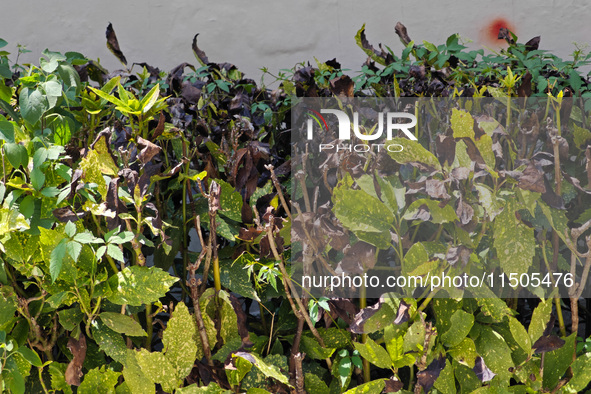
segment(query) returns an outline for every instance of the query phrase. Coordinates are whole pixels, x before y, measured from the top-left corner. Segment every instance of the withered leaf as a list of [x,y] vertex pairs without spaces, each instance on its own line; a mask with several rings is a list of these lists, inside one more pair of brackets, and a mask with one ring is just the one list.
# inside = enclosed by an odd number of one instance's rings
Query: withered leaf
[[125,57],[120,49],[119,43],[111,23],[108,24],[106,31],[107,47],[123,64],[127,66],[127,61]]
[[68,365],[65,372],[65,379],[68,384],[75,386],[79,386],[81,382],[80,379],[83,375],[82,370],[82,366],[85,360],[87,347],[85,335],[81,333],[78,341],[70,336],[67,346],[73,356],[73,358]]
[[427,221],[431,220],[431,215],[426,204],[422,204],[424,205],[420,206],[416,213],[412,215],[413,216],[408,219],[413,220],[418,220]]
[[138,146],[141,150],[138,156],[139,160],[145,165],[147,163],[155,156],[160,152],[161,148],[157,145],[149,141],[142,138],[143,137],[138,137],[137,142]]
[[518,96],[521,97],[527,97],[531,96],[532,92],[532,76],[531,74],[528,70],[523,76],[521,79],[521,82],[517,89]]
[[165,116],[164,115],[162,111],[160,114],[158,123],[156,127],[153,132],[152,139],[153,140],[154,140],[160,136],[164,131]]
[[[375,259],[376,247],[362,241],[361,240],[346,250],[345,254],[342,261],[341,268],[346,273],[360,273],[364,272],[368,269],[372,269],[375,264]],[[355,268],[360,267],[362,271],[358,272]]]
[[407,322],[410,318],[409,310],[411,305],[407,304],[403,299],[400,303],[394,323],[398,325]]
[[53,215],[61,222],[74,222],[84,217],[89,213],[85,211],[78,213],[74,212],[71,207],[67,207],[59,208],[52,210]]
[[558,209],[565,209],[564,202],[561,196],[554,192],[547,178],[543,176],[544,182],[545,191],[541,196],[543,201],[547,203],[550,207]]
[[437,156],[441,165],[445,165],[446,163],[450,165],[454,162],[455,156],[455,147],[456,143],[453,137],[449,136],[446,136],[442,134],[438,134],[436,140],[435,140]]
[[385,387],[383,392],[386,393],[392,393],[400,391],[404,386],[403,382],[402,382],[393,376],[391,378],[385,381]]
[[[385,303],[385,300],[382,296],[379,301],[375,304],[371,306],[365,308],[358,312],[355,316],[349,327],[351,332],[357,334],[362,334],[367,332],[364,326],[368,319],[375,315],[381,309]],[[404,321],[404,313],[408,314],[407,310],[409,305],[403,306],[404,301],[402,300],[399,308],[399,313],[403,316],[399,319],[400,323],[394,323],[399,324],[403,322],[408,320],[409,316]],[[386,305],[387,308],[390,308],[389,305]],[[403,310],[403,312],[400,311],[401,307]],[[384,324],[390,324],[389,322]]]
[[446,257],[447,262],[451,265],[455,265],[459,261],[461,261],[463,267],[468,263],[472,250],[464,245],[460,245],[455,247],[451,247],[447,252]]
[[361,45],[365,51],[369,51],[374,53],[379,60],[372,56],[372,59],[377,61],[381,64],[385,65],[390,64],[394,61],[392,54],[380,48],[378,52],[368,41],[365,34],[365,25],[359,32],[359,36]]
[[250,341],[248,329],[247,324],[247,317],[238,298],[232,294],[230,294],[230,300],[233,308],[236,313],[237,318],[238,332],[242,340],[242,344],[247,347],[252,346],[252,342]]
[[209,62],[209,60],[207,56],[204,51],[201,50],[197,45],[197,38],[199,34],[198,32],[194,37],[192,43],[192,49],[195,55],[198,59],[203,65],[207,65]]
[[480,380],[480,381],[484,383],[488,382],[492,380],[496,374],[489,369],[486,365],[483,358],[480,356],[478,356],[475,361],[475,365],[473,369],[476,375]]
[[500,27],[497,39],[503,39],[509,44],[515,44],[515,40],[513,37],[513,33],[508,29],[504,27]]
[[537,340],[532,347],[536,354],[543,353],[559,349],[565,344],[565,341],[559,337],[553,334],[548,335],[544,335]]
[[395,31],[396,33],[399,37],[402,43],[406,46],[412,41],[408,35],[406,27],[400,22],[397,22],[395,26]]
[[472,220],[474,213],[474,209],[467,203],[462,200],[464,199],[460,199],[456,210],[456,214],[460,220],[461,225],[467,225]]
[[440,199],[446,199],[446,200],[451,198],[449,194],[447,193],[444,182],[439,180],[433,179],[427,179],[425,185],[425,190],[428,195],[433,198]]
[[246,241],[253,241],[257,236],[261,234],[262,231],[257,229],[256,227],[249,227],[248,229],[244,228],[240,228],[238,236],[235,237],[237,238]]
[[331,80],[330,81],[330,89],[333,94],[340,97],[353,97],[354,91],[354,82],[348,75],[343,75],[339,77]]
[[531,191],[539,193],[545,193],[546,189],[544,183],[544,173],[539,169],[538,169],[531,161],[525,169],[524,169],[523,173],[519,178],[518,186],[522,189]]
[[525,49],[529,51],[537,50],[539,47],[541,36],[538,36],[534,37],[528,41],[527,41],[525,45]]
[[445,357],[440,357],[433,360],[426,369],[417,373],[417,383],[423,387],[425,393],[428,393],[430,391],[441,372],[445,367]]

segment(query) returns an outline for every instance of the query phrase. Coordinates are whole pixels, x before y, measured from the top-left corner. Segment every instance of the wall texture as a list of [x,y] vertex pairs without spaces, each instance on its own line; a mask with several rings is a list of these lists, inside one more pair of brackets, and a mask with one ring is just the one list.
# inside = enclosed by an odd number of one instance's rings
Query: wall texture
[[3,2],[0,14],[0,37],[9,42],[8,50],[16,54],[16,43],[22,44],[32,51],[23,60],[37,62],[42,50],[46,48],[58,51],[78,51],[91,58],[100,58],[102,64],[110,70],[122,67],[105,46],[105,30],[108,22],[112,22],[122,50],[129,62],[146,62],[167,71],[184,61],[196,63],[191,50],[191,41],[194,33],[200,33],[199,44],[212,61],[233,63],[253,78],[261,78],[259,68],[264,66],[274,73],[283,68],[289,68],[302,61],[326,60],[336,58],[347,68],[357,72],[366,57],[356,45],[354,38],[356,32],[365,22],[367,39],[376,46],[379,41],[400,53],[402,46],[394,32],[395,23],[400,20],[407,26],[410,37],[416,41],[426,40],[438,44],[444,42],[449,35],[458,32],[476,48],[484,47],[499,48],[500,42],[490,37],[499,26],[509,23],[523,42],[537,35],[542,35],[540,48],[550,50],[564,57],[572,53],[574,43],[591,43],[591,2],[568,0],[502,0],[488,1],[416,0],[412,1],[392,0],[333,0],[313,1],[257,0],[250,2],[238,0],[211,1],[189,0],[164,1],[152,0],[21,0]]

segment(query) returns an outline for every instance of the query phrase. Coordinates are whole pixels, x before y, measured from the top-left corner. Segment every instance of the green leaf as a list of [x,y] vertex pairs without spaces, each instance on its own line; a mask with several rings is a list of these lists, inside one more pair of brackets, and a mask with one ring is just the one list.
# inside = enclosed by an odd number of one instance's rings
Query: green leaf
[[[388,153],[391,158],[398,163],[402,164],[409,163],[420,163],[437,170],[441,170],[441,166],[438,159],[430,152],[422,146],[419,142],[405,138],[393,138],[393,139],[385,143],[385,148],[388,149]],[[401,145],[404,149],[400,152],[397,151],[396,146],[389,148],[392,145]]]
[[54,361],[48,367],[51,378],[51,388],[56,391],[60,391],[66,394],[73,394],[70,386],[65,380],[65,372],[68,364],[58,363]]
[[92,332],[93,338],[99,346],[101,350],[105,352],[105,354],[112,358],[119,363],[124,364],[127,356],[126,352],[128,350],[122,336],[109,328],[104,323],[96,321],[92,328]]
[[385,387],[385,382],[382,378],[377,380],[374,380],[356,387],[345,392],[345,394],[381,394]]
[[233,261],[229,260],[220,260],[220,272],[221,284],[228,289],[245,297],[258,301],[261,301],[253,287],[250,277],[249,270],[244,268],[254,263],[255,263],[255,258],[246,251]]
[[560,349],[545,353],[544,365],[543,386],[546,388],[551,389],[555,387],[570,365],[573,361],[574,346],[576,339],[576,333],[572,333],[569,337],[565,338],[565,343]]
[[79,257],[82,250],[82,245],[79,243],[74,241],[70,241],[66,243],[66,250],[68,254],[72,259],[75,262],[77,262]]
[[23,346],[22,346],[18,348],[18,353],[20,353],[23,358],[33,366],[37,367],[41,367],[43,363],[42,362],[38,354],[34,351],[27,347]]
[[146,332],[143,329],[139,323],[129,316],[120,313],[110,312],[102,312],[99,316],[104,324],[112,330],[118,333],[125,334],[129,336],[147,336]]
[[34,189],[38,191],[42,188],[45,182],[46,177],[42,170],[38,168],[33,168],[33,169],[30,174],[31,179],[31,183]]
[[15,126],[10,122],[4,120],[0,120],[0,140],[2,140],[8,143],[14,143],[15,141]]
[[325,382],[319,377],[315,374],[311,373],[305,373],[305,390],[309,393],[326,394],[330,393],[329,389]]
[[355,349],[357,349],[362,357],[380,368],[391,368],[391,362],[390,357],[387,351],[381,346],[375,343],[371,338],[367,337],[365,344],[354,342]]
[[21,166],[24,168],[26,168],[28,164],[28,156],[27,149],[22,145],[15,143],[8,143],[4,145],[4,149],[6,156],[9,162],[13,167],[18,168]]
[[304,353],[306,353],[306,356],[319,360],[323,360],[327,358],[332,356],[336,349],[334,348],[322,348],[317,340],[304,335],[301,338],[301,348]]
[[156,302],[165,295],[169,289],[178,279],[170,275],[157,267],[129,266],[107,280],[112,291],[108,296],[109,301],[119,305],[127,304],[133,306],[140,306],[144,304]]
[[106,248],[107,255],[108,255],[114,259],[121,262],[125,262],[125,259],[123,253],[119,247],[113,244],[109,244],[106,246],[107,250]]
[[457,310],[451,317],[451,325],[449,329],[443,334],[441,338],[445,345],[449,347],[453,347],[461,343],[463,339],[467,336],[471,329],[474,323],[474,315],[473,315],[462,310]]
[[198,360],[203,357],[203,352],[197,341],[197,332],[194,318],[190,314],[185,304],[181,302],[176,305],[176,307],[164,331],[162,341],[166,357],[176,371],[176,377],[181,380],[185,378],[190,373],[196,359]]
[[180,385],[181,381],[177,377],[177,372],[173,366],[163,353],[159,352],[150,352],[145,349],[141,349],[140,351],[135,353],[136,360],[144,375],[154,382],[161,384],[164,391],[170,393]]
[[66,239],[62,239],[53,250],[50,255],[50,264],[49,268],[51,277],[53,283],[58,278],[62,268],[63,262],[66,256],[66,247],[67,241]]
[[516,319],[512,317],[509,317],[509,327],[512,335],[515,340],[520,347],[530,356],[532,348],[532,343],[530,337],[528,333],[522,324]]
[[65,309],[58,312],[60,324],[68,331],[73,331],[77,327],[79,323],[81,323],[85,315],[84,314],[79,307],[74,307],[69,309]]
[[78,393],[81,394],[112,393],[115,385],[117,384],[120,373],[110,369],[106,366],[101,366],[103,367],[93,369],[84,375],[84,379],[78,389]]
[[4,83],[0,83],[0,100],[5,101],[3,102],[10,103],[12,96],[12,90],[8,85],[7,87]]
[[497,217],[494,222],[494,246],[497,252],[501,267],[506,274],[515,273],[519,275],[527,273],[533,262],[533,258],[535,254],[536,241],[534,235],[534,229],[527,226],[516,218],[517,204],[516,200],[508,200],[504,209]]
[[42,92],[37,89],[33,90],[26,87],[21,90],[19,97],[19,104],[22,116],[29,124],[35,125],[41,118],[45,112],[50,107],[46,97]]
[[389,209],[378,199],[361,190],[354,190],[342,186],[334,189],[333,199],[334,205],[333,210],[335,215],[341,222],[344,226],[352,231],[362,240],[383,249],[390,248],[390,229],[394,220],[393,216]]

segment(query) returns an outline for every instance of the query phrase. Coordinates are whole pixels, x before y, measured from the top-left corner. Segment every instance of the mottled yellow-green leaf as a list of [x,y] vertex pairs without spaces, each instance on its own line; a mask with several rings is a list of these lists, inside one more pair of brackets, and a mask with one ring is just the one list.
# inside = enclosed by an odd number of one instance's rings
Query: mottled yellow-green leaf
[[108,296],[109,301],[119,305],[127,304],[133,306],[140,306],[145,303],[152,303],[157,301],[166,294],[172,284],[179,280],[157,267],[131,266],[126,268],[111,277],[108,282],[112,292]]
[[153,381],[145,375],[138,363],[136,357],[136,351],[128,349],[126,355],[126,360],[122,373],[126,383],[131,389],[133,393],[150,394],[155,394],[155,385]]
[[565,344],[560,348],[556,350],[548,352],[545,355],[544,363],[543,386],[546,388],[551,389],[555,387],[570,365],[573,361],[574,346],[576,339],[576,333],[572,333],[569,337],[565,338]]
[[475,342],[477,351],[484,360],[488,368],[498,375],[501,381],[508,381],[511,374],[509,368],[514,367],[511,355],[511,351],[501,335],[487,326],[482,326],[480,334]]
[[30,227],[24,216],[16,209],[10,209],[4,205],[0,210],[0,237],[2,237],[9,232],[18,231],[28,230]]
[[394,218],[387,206],[376,197],[372,196],[361,190],[355,190],[342,186],[334,189],[333,198],[334,206],[333,210],[335,215],[345,227],[352,231],[362,240],[383,249],[387,248],[391,245],[390,238],[391,238],[389,230],[392,226]]
[[455,360],[461,364],[468,366],[469,368],[473,368],[475,364],[475,360],[478,355],[476,349],[474,342],[471,338],[464,338],[459,344],[452,348],[448,350],[448,354]]
[[437,390],[443,394],[456,394],[456,388],[454,374],[454,370],[449,360],[446,360],[446,365],[444,369],[440,373],[439,377],[435,380],[434,386]]
[[[393,139],[385,143],[385,148],[391,158],[395,161],[401,164],[410,163],[420,163],[437,170],[441,170],[441,166],[438,159],[429,151],[422,146],[419,142],[405,138],[393,138]],[[399,152],[395,145],[401,145],[404,149]],[[394,144],[395,146],[389,147]]]
[[474,323],[474,316],[462,310],[456,310],[451,317],[451,323],[450,327],[447,331],[443,333],[441,337],[442,341],[447,345],[445,346],[453,347],[461,343],[463,339],[467,336],[471,329]]
[[109,328],[103,323],[99,321],[93,326],[92,331],[93,338],[97,343],[102,351],[117,362],[124,364],[127,357],[127,348],[125,342],[120,334],[115,332]]
[[474,127],[474,121],[470,113],[463,110],[459,110],[455,108],[452,109],[451,124],[454,138],[467,138],[474,139],[475,135],[473,125]]
[[501,267],[506,274],[515,273],[519,276],[524,273],[527,273],[532,264],[535,253],[536,242],[534,236],[534,229],[529,227],[516,218],[515,212],[518,210],[517,203],[514,199],[510,199],[506,203],[504,210],[496,218],[494,222],[494,244]]
[[106,182],[102,174],[99,155],[96,150],[89,150],[87,155],[79,161],[79,167],[83,172],[83,179],[85,183],[94,183],[98,185],[98,190],[104,200],[106,197],[107,191],[107,187]]
[[170,393],[179,386],[182,380],[178,379],[176,371],[174,367],[162,352],[150,352],[145,349],[141,349],[140,351],[135,353],[136,360],[144,375],[149,378],[152,382],[161,384],[164,391]]
[[175,369],[177,379],[184,379],[190,372],[196,359],[200,359],[203,355],[202,351],[198,354],[198,350],[201,350],[201,346],[195,340],[197,332],[194,318],[190,314],[185,304],[181,302],[176,305],[176,307],[164,331],[162,340],[166,357]]
[[146,332],[143,329],[139,323],[129,316],[114,312],[102,312],[99,316],[104,324],[114,331],[120,333],[125,334],[131,336],[147,336]]
[[382,378],[377,380],[374,380],[356,387],[345,392],[345,394],[381,394],[385,387],[385,382]]
[[105,366],[93,369],[84,375],[83,380],[78,389],[78,394],[114,393],[114,386],[117,384],[120,373],[109,369]]
[[387,351],[381,346],[375,343],[371,338],[367,337],[365,343],[354,342],[355,349],[357,349],[362,357],[380,368],[389,368],[391,365],[391,361]]

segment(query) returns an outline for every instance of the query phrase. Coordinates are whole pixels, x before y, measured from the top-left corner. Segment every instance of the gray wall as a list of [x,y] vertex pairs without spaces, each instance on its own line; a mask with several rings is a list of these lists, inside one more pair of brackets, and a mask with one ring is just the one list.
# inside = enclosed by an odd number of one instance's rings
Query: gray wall
[[395,23],[400,20],[406,25],[412,40],[442,43],[452,33],[458,32],[476,48],[484,47],[499,48],[499,41],[487,39],[487,30],[498,17],[510,23],[523,42],[536,35],[542,35],[541,49],[548,49],[562,56],[570,55],[574,49],[573,42],[591,43],[591,2],[566,0],[520,0],[468,1],[384,0],[362,1],[347,0],[299,1],[273,0],[230,0],[218,1],[180,0],[174,1],[140,0],[32,0],[4,1],[0,13],[0,36],[9,42],[8,51],[16,52],[17,42],[33,51],[23,59],[37,63],[42,50],[46,48],[58,51],[79,51],[91,58],[100,58],[103,65],[111,70],[122,67],[105,46],[105,28],[112,21],[122,49],[129,62],[146,62],[167,71],[183,61],[196,63],[191,50],[191,41],[194,33],[200,33],[199,44],[212,61],[233,63],[253,78],[261,78],[259,68],[265,66],[274,72],[314,58],[324,61],[335,57],[347,68],[357,72],[365,58],[364,53],[355,45],[355,32],[365,23],[368,40],[376,46],[379,41],[389,46],[398,54],[403,48],[394,32]]

